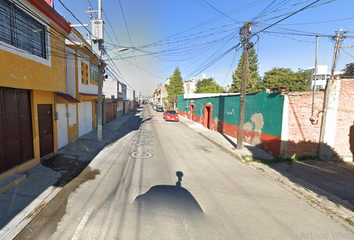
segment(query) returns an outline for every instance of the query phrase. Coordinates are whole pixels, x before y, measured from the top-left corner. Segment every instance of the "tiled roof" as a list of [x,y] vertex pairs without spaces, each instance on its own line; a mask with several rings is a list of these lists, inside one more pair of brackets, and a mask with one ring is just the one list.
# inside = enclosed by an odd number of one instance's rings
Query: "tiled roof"
[[64,99],[69,102],[74,103],[78,103],[81,101],[79,101],[70,95],[69,94],[61,93],[57,93],[57,97],[58,96]]

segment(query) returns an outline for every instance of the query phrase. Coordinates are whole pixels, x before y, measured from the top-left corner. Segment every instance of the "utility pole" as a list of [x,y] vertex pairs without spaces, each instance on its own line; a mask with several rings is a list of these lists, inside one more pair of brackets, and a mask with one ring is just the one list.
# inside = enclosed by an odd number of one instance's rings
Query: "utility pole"
[[92,25],[92,40],[94,43],[98,43],[98,64],[99,70],[98,91],[98,101],[97,112],[98,110],[97,117],[97,140],[99,143],[102,139],[102,81],[103,81],[102,77],[104,69],[103,68],[103,62],[102,57],[103,53],[103,49],[102,45],[104,41],[104,36],[103,38],[104,30],[104,22],[102,18],[102,7],[101,0],[98,0],[98,10],[91,10],[86,11],[86,13],[90,13],[90,16],[92,17],[91,13],[94,12],[98,12],[98,17],[97,19],[93,19],[91,18]]
[[313,77],[313,92],[312,107],[312,111],[311,115],[310,120],[312,124],[317,124],[318,120],[319,119],[315,116],[314,115],[315,102],[316,96],[316,81],[318,69],[318,36],[316,36],[316,43],[315,60],[315,67]]
[[329,100],[330,98],[333,94],[333,87],[330,86],[332,81],[334,81],[334,74],[336,66],[341,36],[343,30],[341,29],[338,33],[336,37],[336,43],[331,72],[330,80],[327,80],[326,85],[324,100],[323,109],[323,114],[321,124],[321,126],[319,144],[319,150],[318,157],[323,160],[324,159],[328,160],[333,156],[333,152],[331,148],[327,143],[326,138],[327,125],[329,105]]
[[245,113],[246,91],[247,86],[248,58],[248,49],[251,48],[252,43],[249,43],[249,36],[251,32],[249,21],[250,20],[246,20],[244,25],[240,30],[240,34],[241,42],[243,46],[243,60],[242,73],[241,88],[240,101],[239,122],[238,126],[237,143],[237,148],[238,150],[242,149],[243,145],[243,139],[244,117]]

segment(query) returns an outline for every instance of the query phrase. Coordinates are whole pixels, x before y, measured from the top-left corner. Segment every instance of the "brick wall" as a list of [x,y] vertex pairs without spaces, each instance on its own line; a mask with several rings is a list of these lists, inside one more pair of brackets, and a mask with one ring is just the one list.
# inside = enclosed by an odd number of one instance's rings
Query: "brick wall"
[[110,102],[106,102],[106,121],[107,123],[113,120],[113,104]]
[[110,122],[111,121],[116,119],[117,117],[117,106],[116,102],[106,102],[106,123]]
[[288,115],[289,113],[288,122],[288,126],[287,147],[285,153],[286,157],[296,157],[309,155],[313,156],[317,156],[318,149],[318,145],[320,134],[320,130],[323,105],[324,92],[319,92],[316,94],[315,101],[314,116],[318,117],[318,121],[317,124],[312,124],[310,120],[309,120],[312,114],[312,106],[313,92],[292,92],[287,94],[289,98]]
[[339,103],[337,115],[337,129],[335,137],[335,149],[340,158],[347,160],[353,161],[354,136],[354,128],[353,124],[354,118],[354,79],[341,79],[341,85],[339,97]]
[[[293,92],[288,94],[289,99],[288,114],[288,130],[285,153],[286,157],[297,157],[310,155],[314,157],[318,155],[319,142],[321,126],[324,92],[318,92],[316,95],[315,108],[314,115],[318,117],[318,123],[314,125],[308,120],[311,116],[312,104],[312,92]],[[330,126],[336,129],[335,133],[334,154],[333,159],[339,158],[348,161],[353,161],[354,143],[354,79],[341,79],[339,95],[339,100],[337,112],[337,120],[335,126]]]

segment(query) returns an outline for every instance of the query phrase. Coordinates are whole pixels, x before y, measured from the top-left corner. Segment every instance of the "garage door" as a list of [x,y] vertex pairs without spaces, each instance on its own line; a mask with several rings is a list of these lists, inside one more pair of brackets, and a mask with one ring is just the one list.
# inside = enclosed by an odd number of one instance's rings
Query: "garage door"
[[93,130],[92,113],[92,102],[85,102],[85,129],[86,133],[91,132]]
[[79,128],[79,137],[80,137],[91,131],[92,131],[93,127],[92,126],[92,102],[84,102],[78,104],[78,110]]
[[68,132],[67,119],[67,115],[66,104],[57,104],[57,110],[59,119],[57,121],[58,142],[58,149],[59,149],[67,145],[68,143]]

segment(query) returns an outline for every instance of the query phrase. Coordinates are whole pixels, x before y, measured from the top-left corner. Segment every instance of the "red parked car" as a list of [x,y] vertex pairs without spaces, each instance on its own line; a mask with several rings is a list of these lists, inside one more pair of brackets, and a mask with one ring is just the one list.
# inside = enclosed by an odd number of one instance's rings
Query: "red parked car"
[[163,114],[163,119],[164,117],[165,121],[177,121],[177,122],[179,121],[179,117],[177,112],[174,110],[166,110]]

